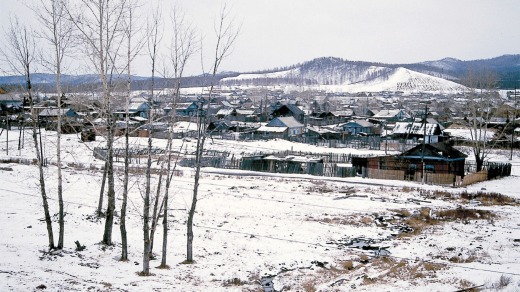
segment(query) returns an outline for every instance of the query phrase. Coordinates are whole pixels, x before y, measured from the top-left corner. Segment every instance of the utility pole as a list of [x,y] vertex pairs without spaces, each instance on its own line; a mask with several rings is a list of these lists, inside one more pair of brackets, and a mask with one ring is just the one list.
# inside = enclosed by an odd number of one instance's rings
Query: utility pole
[[7,109],[6,112],[6,155],[9,155],[9,117]]
[[517,103],[516,89],[516,85],[515,83],[515,88],[514,95],[515,99],[514,106],[514,110],[511,120],[512,118],[512,126],[511,139],[510,158],[509,160],[512,160],[513,158],[514,137],[515,131],[515,123],[517,108],[516,109]]
[[423,139],[422,143],[421,160],[422,168],[421,183],[424,184],[425,182],[425,165],[424,158],[426,134],[426,128],[427,120],[426,122],[428,109],[427,107],[427,103],[425,103],[425,109],[423,123]]

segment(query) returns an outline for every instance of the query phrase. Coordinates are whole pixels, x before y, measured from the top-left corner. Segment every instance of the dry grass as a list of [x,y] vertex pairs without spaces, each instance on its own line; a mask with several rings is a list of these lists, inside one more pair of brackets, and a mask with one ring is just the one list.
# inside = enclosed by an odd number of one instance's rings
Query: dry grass
[[335,191],[330,187],[330,185],[329,187],[325,181],[312,180],[314,181],[311,181],[312,185],[308,187],[306,191],[312,193],[330,193]]
[[444,265],[435,263],[418,261],[420,262],[412,262],[405,260],[401,260],[388,257],[383,257],[379,258],[375,258],[371,264],[371,268],[373,268],[383,272],[378,274],[378,276],[373,278],[365,277],[363,282],[366,284],[375,283],[380,283],[389,282],[397,280],[410,280],[424,278],[433,278],[436,276],[436,272],[444,268]]
[[481,192],[481,191],[474,193],[470,193],[465,191],[460,193],[459,194],[461,199],[468,201],[472,200],[476,200],[480,201],[483,205],[487,206],[496,205],[518,205],[518,202],[513,198],[499,193],[493,192]]
[[457,285],[455,286],[458,286],[460,290],[466,289],[468,289],[463,291],[465,291],[472,292],[476,292],[481,290],[477,288],[470,288],[476,286],[475,284],[467,280],[463,279],[459,279]]
[[498,281],[490,285],[490,288],[493,289],[497,290],[505,288],[513,282],[512,278],[510,276],[502,275],[501,276]]
[[349,261],[341,262],[341,267],[345,270],[350,271],[354,269],[354,264],[352,260],[347,260]]
[[453,193],[448,191],[442,190],[421,190],[420,192],[423,197],[428,198],[441,199],[445,200],[458,201],[466,204],[473,200],[478,200],[481,204],[485,206],[502,205],[520,205],[517,200],[513,198],[499,193],[493,192],[484,192],[480,191],[476,192],[471,192],[465,191],[458,193]]
[[243,281],[239,278],[236,277],[234,278],[223,281],[223,286],[227,287],[232,286],[242,286],[248,283],[245,281]]
[[454,209],[442,210],[437,212],[437,216],[442,220],[442,219],[450,221],[455,220],[476,220],[491,219],[496,216],[490,211],[485,210],[473,209],[458,208]]
[[308,292],[313,292],[317,291],[316,286],[317,279],[313,279],[311,280],[305,281],[302,285],[303,291]]
[[373,219],[371,216],[351,215],[350,216],[338,217],[333,217],[315,218],[311,217],[307,218],[307,221],[321,222],[322,223],[338,225],[347,225],[351,226],[362,227],[371,226],[373,223]]
[[409,233],[401,233],[401,236],[411,236],[420,234],[424,229],[441,223],[440,221],[430,216],[431,209],[426,207],[422,207],[417,215],[410,216],[405,219],[404,223],[414,229]]
[[[490,211],[475,209],[458,208],[442,210],[434,212],[430,208],[422,207],[417,214],[412,214],[407,210],[390,210],[404,218],[401,222],[407,225],[413,229],[413,232],[401,233],[400,237],[414,236],[422,233],[424,229],[447,222],[458,221],[479,220],[491,220],[497,216]],[[398,223],[399,220],[395,220],[391,223]]]
[[412,192],[417,191],[417,188],[410,187],[406,186],[404,186],[401,188],[401,192],[405,193],[409,193]]

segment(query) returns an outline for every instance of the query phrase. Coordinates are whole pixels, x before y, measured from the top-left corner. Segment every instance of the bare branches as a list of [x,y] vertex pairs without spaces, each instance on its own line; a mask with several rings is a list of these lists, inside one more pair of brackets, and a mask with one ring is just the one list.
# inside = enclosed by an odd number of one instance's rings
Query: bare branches
[[240,31],[240,27],[234,27],[234,20],[230,18],[230,10],[225,4],[221,10],[218,18],[215,24],[215,33],[217,38],[217,42],[215,48],[215,55],[214,62],[212,70],[213,71],[212,76],[216,75],[217,70],[220,66],[221,62],[231,53],[232,47],[236,40],[238,36]]
[[[13,73],[26,76],[29,72],[29,68],[34,60],[34,56],[36,49],[36,45],[33,38],[34,35],[32,30],[28,27],[20,23],[18,17],[10,18],[10,27],[4,32],[6,39],[6,45],[0,48],[0,52],[2,55],[5,63],[8,64],[9,68]],[[30,84],[27,84],[28,88],[29,88]]]

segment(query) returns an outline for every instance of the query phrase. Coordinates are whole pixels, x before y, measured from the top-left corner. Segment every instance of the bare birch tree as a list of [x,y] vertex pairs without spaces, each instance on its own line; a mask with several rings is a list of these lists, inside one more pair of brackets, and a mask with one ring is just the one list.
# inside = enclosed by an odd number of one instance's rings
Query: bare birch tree
[[31,29],[20,23],[18,18],[10,19],[10,25],[8,29],[5,33],[5,44],[3,49],[0,49],[5,61],[14,72],[25,77],[26,85],[24,89],[27,96],[30,107],[32,130],[32,135],[39,173],[39,185],[48,237],[48,245],[49,249],[55,249],[54,239],[51,216],[50,215],[44,175],[44,158],[41,151],[41,146],[38,140],[38,135],[40,135],[38,121],[38,113],[34,108],[34,101],[31,82],[32,66],[35,56],[36,47],[33,33]]
[[191,26],[186,22],[183,14],[175,7],[171,15],[172,22],[171,26],[173,33],[169,50],[171,63],[173,70],[173,78],[174,82],[173,91],[172,110],[168,118],[168,127],[170,131],[167,144],[167,155],[166,159],[167,163],[167,173],[164,198],[163,217],[163,237],[160,268],[167,268],[168,224],[169,193],[174,170],[171,165],[172,153],[172,145],[173,135],[172,130],[175,120],[175,107],[179,99],[181,83],[182,78],[184,73],[184,69],[190,57],[192,56],[196,49],[194,45],[195,37],[195,33]]
[[204,110],[205,103],[209,103],[212,98],[215,84],[214,83],[215,77],[222,62],[230,53],[233,45],[239,33],[239,29],[233,25],[232,19],[230,19],[229,10],[227,6],[223,6],[215,25],[216,43],[214,53],[214,57],[212,65],[210,69],[210,76],[211,80],[206,101],[204,97],[199,101],[199,109],[197,117],[197,139],[196,148],[195,167],[194,184],[192,200],[188,215],[187,226],[187,255],[186,262],[190,263],[193,262],[193,222],[198,199],[198,191],[200,176],[200,172],[205,141],[207,136],[207,130],[208,122],[207,115]]
[[495,74],[488,72],[469,71],[465,77],[465,83],[468,87],[470,91],[465,94],[468,104],[468,114],[466,117],[470,130],[471,138],[471,148],[475,160],[477,172],[482,170],[485,161],[490,151],[488,137],[488,124],[492,115],[492,109],[497,96],[494,90],[497,80]]
[[114,74],[117,70],[118,62],[120,58],[119,52],[124,35],[122,26],[126,8],[126,0],[77,0],[78,5],[74,10],[70,7],[67,7],[67,13],[70,19],[76,28],[82,41],[85,45],[85,53],[98,75],[101,82],[101,95],[103,103],[102,113],[106,123],[106,167],[107,183],[108,187],[107,192],[107,208],[105,214],[105,225],[102,242],[107,245],[112,245],[112,233],[114,220],[115,204],[115,193],[113,148],[115,125],[112,115],[114,92],[115,87],[114,78]]
[[67,16],[65,10],[65,2],[62,0],[55,0],[45,1],[41,0],[40,5],[34,9],[37,15],[39,22],[42,26],[42,30],[38,35],[51,45],[53,53],[51,57],[45,55],[43,59],[44,66],[51,70],[55,74],[56,82],[57,104],[60,113],[57,120],[56,156],[58,165],[57,170],[58,182],[57,191],[59,207],[59,214],[58,218],[59,224],[59,235],[57,249],[62,249],[64,246],[64,215],[63,192],[63,181],[61,167],[62,162],[61,157],[61,144],[62,118],[61,112],[63,91],[61,80],[64,58],[69,52],[73,40],[72,36],[73,30],[72,24],[67,20]]
[[[159,7],[157,7],[153,14],[147,30],[148,36],[148,50],[151,63],[151,77],[150,96],[148,101],[150,105],[150,110],[148,118],[148,130],[146,178],[143,209],[143,269],[140,274],[146,276],[150,274],[150,269],[149,265],[151,256],[151,241],[153,236],[152,231],[150,228],[150,222],[155,216],[153,213],[150,217],[151,199],[151,175],[152,153],[154,114],[154,94],[156,67],[159,46],[162,35],[160,31],[161,27],[161,15],[159,11]],[[160,186],[158,186],[156,192],[154,212],[155,214],[157,212],[158,196],[160,193]]]
[[142,47],[142,42],[138,39],[134,44],[134,36],[137,31],[134,26],[135,16],[135,10],[140,6],[138,1],[134,1],[130,0],[128,4],[126,16],[124,19],[124,31],[127,43],[127,61],[126,70],[127,74],[125,106],[125,148],[124,165],[123,188],[123,197],[120,214],[120,227],[122,248],[120,261],[128,261],[128,244],[126,226],[126,212],[128,200],[129,182],[129,134],[130,130],[129,126],[130,122],[129,103],[131,98],[132,82],[131,66],[132,62],[139,52]]

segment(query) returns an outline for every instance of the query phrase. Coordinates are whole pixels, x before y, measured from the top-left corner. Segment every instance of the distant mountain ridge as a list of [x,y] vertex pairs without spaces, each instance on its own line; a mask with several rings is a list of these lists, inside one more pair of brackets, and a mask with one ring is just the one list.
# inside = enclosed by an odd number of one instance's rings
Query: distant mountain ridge
[[478,71],[483,70],[496,73],[500,88],[513,88],[520,78],[520,55],[505,55],[499,57],[485,60],[463,61],[452,58],[445,58],[440,60],[409,64],[388,64],[359,61],[351,61],[333,57],[318,58],[304,63],[277,69],[254,72],[223,79],[221,83],[227,85],[234,85],[265,86],[289,84],[303,86],[320,86],[343,91],[410,91],[414,92],[421,91],[435,91],[450,92],[464,90],[464,86],[460,84],[465,74],[470,70]]
[[[335,87],[339,90],[356,91],[384,90],[411,91],[461,91],[464,87],[459,84],[469,70],[483,70],[493,72],[498,76],[498,87],[503,88],[513,88],[520,85],[520,55],[505,55],[489,59],[465,61],[452,58],[408,64],[389,64],[361,61],[353,61],[332,57],[321,57],[306,62],[285,67],[247,73],[226,72],[219,74],[214,81],[224,85],[236,86],[243,85],[256,86],[283,85]],[[85,75],[62,75],[62,82],[69,87],[75,87],[87,85],[94,86],[100,82],[98,76],[93,74]],[[32,74],[32,84],[41,88],[51,89],[55,81],[55,74]],[[181,83],[186,87],[204,86],[210,82],[208,75],[184,77]],[[25,80],[23,76],[0,76],[0,85],[10,86],[25,85]],[[150,77],[132,76],[135,89],[145,89],[149,87]],[[157,78],[156,83],[160,87],[167,87],[172,85],[171,79]],[[116,83],[126,80],[125,75],[115,76]]]

